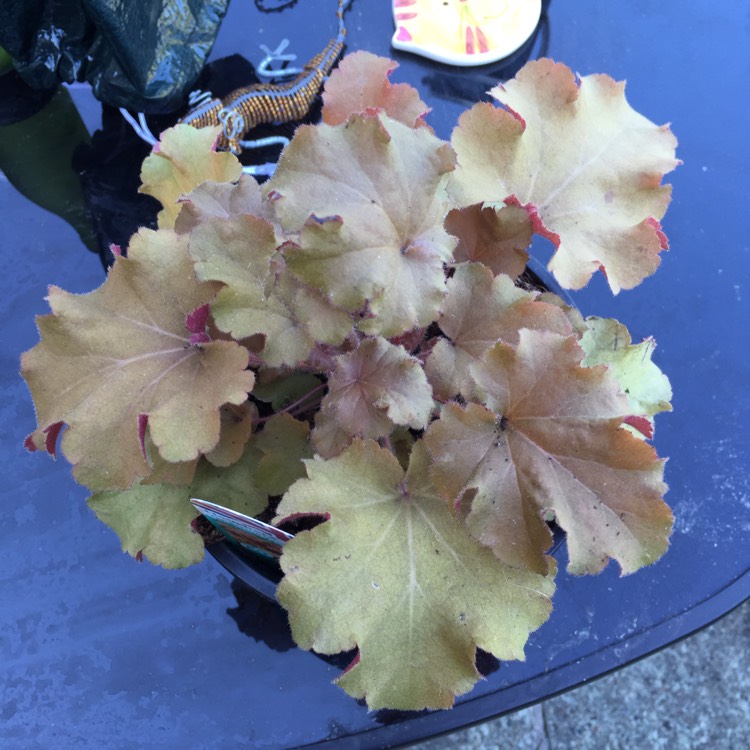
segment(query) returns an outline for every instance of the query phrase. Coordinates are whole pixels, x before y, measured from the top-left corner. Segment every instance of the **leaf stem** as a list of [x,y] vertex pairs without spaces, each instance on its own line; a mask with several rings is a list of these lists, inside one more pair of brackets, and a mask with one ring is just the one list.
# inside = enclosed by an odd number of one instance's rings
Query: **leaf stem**
[[381,437],[379,441],[381,445],[385,448],[390,452],[395,455],[395,451],[393,447],[390,435],[386,435]]
[[262,358],[257,354],[247,349],[248,353],[248,358],[249,360],[248,365],[251,369],[254,367],[260,367],[265,364]]
[[297,407],[303,404],[314,394],[327,387],[327,383],[322,383],[304,395],[299,399],[286,407],[270,415],[260,418],[255,421],[255,424],[261,424],[270,419],[274,416],[285,413],[290,412]]

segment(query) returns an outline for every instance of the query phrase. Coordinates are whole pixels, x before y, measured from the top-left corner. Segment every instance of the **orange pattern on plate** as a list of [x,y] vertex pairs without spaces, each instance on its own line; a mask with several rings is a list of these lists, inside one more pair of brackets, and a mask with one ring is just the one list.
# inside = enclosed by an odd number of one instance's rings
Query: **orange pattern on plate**
[[532,34],[541,16],[541,0],[391,0],[396,28],[392,43],[395,48],[454,65],[480,65],[496,61],[514,53]]

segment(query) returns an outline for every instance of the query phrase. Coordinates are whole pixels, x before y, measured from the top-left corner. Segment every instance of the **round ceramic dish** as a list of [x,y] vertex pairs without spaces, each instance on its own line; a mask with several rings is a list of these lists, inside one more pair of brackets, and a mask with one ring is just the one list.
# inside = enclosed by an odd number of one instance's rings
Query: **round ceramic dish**
[[521,47],[532,35],[540,19],[542,7],[541,0],[392,0],[393,14],[396,28],[392,41],[393,47],[399,50],[411,52],[436,61],[457,66],[473,66],[493,63],[510,55]]

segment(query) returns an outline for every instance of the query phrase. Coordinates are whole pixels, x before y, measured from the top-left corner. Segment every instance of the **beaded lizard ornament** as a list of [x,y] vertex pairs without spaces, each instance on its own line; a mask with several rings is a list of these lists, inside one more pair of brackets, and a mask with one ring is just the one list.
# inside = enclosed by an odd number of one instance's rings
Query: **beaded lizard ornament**
[[[337,12],[338,33],[321,52],[300,69],[284,68],[276,72],[270,65],[276,61],[290,62],[295,56],[282,54],[288,43],[286,40],[273,52],[265,48],[266,56],[258,67],[258,74],[271,79],[294,74],[294,79],[284,83],[261,83],[234,90],[223,100],[206,92],[192,92],[189,102],[193,108],[177,122],[200,128],[219,125],[223,128],[216,147],[238,154],[244,149],[287,144],[289,139],[279,136],[250,141],[242,139],[247,133],[260,124],[281,124],[302,119],[310,109],[321,87],[343,50],[345,37],[344,13],[352,0],[339,0]],[[158,141],[149,130],[143,114],[139,112],[137,119],[124,110],[120,111],[141,138],[153,145]],[[267,174],[272,172],[273,165],[245,168],[255,174]]]

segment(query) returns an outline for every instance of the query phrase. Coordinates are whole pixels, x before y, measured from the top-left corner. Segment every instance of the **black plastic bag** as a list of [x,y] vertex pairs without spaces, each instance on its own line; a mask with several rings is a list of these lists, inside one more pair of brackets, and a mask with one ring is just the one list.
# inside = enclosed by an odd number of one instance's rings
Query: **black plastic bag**
[[146,112],[166,112],[179,107],[185,94],[199,75],[213,44],[230,0],[25,0],[0,3],[0,43],[13,57],[16,68],[28,85],[38,89],[53,89],[62,82],[89,81],[98,100],[113,106]]

